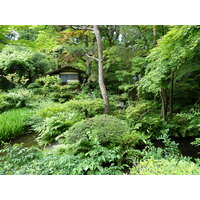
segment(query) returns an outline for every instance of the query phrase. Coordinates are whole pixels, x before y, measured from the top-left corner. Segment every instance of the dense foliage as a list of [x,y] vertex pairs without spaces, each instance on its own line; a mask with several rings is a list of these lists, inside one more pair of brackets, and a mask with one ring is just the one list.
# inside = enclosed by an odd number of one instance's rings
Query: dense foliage
[[127,124],[123,121],[116,118],[112,116],[106,115],[98,115],[94,117],[87,120],[84,120],[77,123],[73,126],[65,133],[66,137],[66,138],[65,142],[68,144],[72,144],[76,146],[80,146],[80,148],[85,148],[86,152],[87,150],[87,145],[89,149],[90,147],[90,143],[94,141],[93,140],[97,139],[101,146],[110,147],[119,145],[120,143],[121,138],[128,132],[128,128]]
[[[98,47],[92,26],[42,25],[24,25],[6,26],[0,25],[0,149],[0,174],[41,174],[86,175],[93,174],[97,175],[134,174],[138,175],[177,174],[193,175],[200,174],[199,144],[200,132],[200,64],[199,60],[200,40],[200,25],[178,25],[174,26],[158,25],[104,25],[98,26],[101,37],[103,59],[98,59]],[[51,71],[59,68],[65,65],[69,65],[85,72],[81,81],[69,81],[65,85],[58,76],[47,75]],[[21,144],[4,144],[24,134],[28,136],[32,133],[36,139],[37,146],[25,147]],[[191,145],[194,155],[187,149],[189,157],[184,156],[179,144],[175,142],[177,138],[193,141]],[[109,109],[109,113],[105,113],[105,93],[107,94]],[[103,76],[99,77],[99,64],[102,60],[103,67]],[[100,82],[104,79],[106,90],[102,92]]]

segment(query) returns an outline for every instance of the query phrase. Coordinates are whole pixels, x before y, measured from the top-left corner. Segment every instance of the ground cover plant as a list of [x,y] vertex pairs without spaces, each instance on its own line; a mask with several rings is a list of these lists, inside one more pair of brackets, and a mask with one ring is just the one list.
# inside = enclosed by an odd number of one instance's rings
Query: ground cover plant
[[198,161],[196,162],[191,161],[191,158],[181,156],[177,148],[178,145],[165,136],[162,139],[167,148],[154,147],[150,142],[144,150],[133,150],[134,154],[131,167],[124,157],[124,149],[120,148],[120,146],[111,148],[104,147],[99,143],[97,138],[91,143],[90,148],[85,153],[85,149],[79,149],[79,152],[75,152],[69,151],[66,145],[62,145],[56,148],[42,150],[37,147],[23,147],[23,145],[17,144],[10,146],[9,144],[5,144],[4,148],[0,152],[1,156],[0,171],[0,175],[11,174],[9,175],[19,174],[23,175],[27,174],[38,175],[86,175],[121,175],[119,174],[145,175],[200,175],[200,166]]

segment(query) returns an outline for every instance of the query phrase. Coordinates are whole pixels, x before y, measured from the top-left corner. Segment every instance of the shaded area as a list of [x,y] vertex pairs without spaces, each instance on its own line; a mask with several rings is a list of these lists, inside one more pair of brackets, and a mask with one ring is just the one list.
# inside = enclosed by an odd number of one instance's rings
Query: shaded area
[[22,135],[15,139],[11,141],[11,144],[16,144],[16,143],[18,144],[23,143],[25,147],[28,147],[33,145],[37,145],[37,142],[35,141],[36,137],[36,134],[32,133],[34,134],[24,135]]
[[[7,141],[7,142],[13,145],[14,144],[19,144],[23,143],[24,148],[25,147],[29,147],[34,145],[35,147],[37,144],[36,139],[37,135],[35,133],[31,133],[33,134],[22,135],[16,138],[17,139],[13,139],[9,141]],[[2,146],[2,144],[0,147],[1,150]]]
[[[178,146],[180,153],[184,156],[189,156],[193,158],[200,158],[200,147],[195,146],[190,143],[194,141],[195,141],[195,137],[184,137],[182,138],[171,138],[172,141],[174,141],[179,144]],[[156,147],[164,147],[164,145],[162,141],[160,140],[154,140],[153,143],[155,146]]]

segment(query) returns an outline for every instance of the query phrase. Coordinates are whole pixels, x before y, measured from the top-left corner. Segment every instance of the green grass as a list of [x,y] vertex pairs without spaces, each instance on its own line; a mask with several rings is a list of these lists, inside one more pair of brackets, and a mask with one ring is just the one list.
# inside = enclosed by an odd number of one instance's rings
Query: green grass
[[22,135],[25,131],[27,126],[27,122],[29,119],[31,115],[31,111],[27,109],[23,108],[24,109],[16,109],[10,110],[1,114],[0,115],[0,142],[3,141],[4,141],[17,137],[18,135]]

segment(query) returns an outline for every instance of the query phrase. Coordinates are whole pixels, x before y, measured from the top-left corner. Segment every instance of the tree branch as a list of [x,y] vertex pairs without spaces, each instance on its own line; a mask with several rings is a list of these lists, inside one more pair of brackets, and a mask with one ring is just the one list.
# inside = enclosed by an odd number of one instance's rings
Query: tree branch
[[69,25],[71,26],[66,26],[66,28],[71,28],[75,30],[89,30],[93,31],[95,29],[91,28],[87,27],[89,26],[79,26],[81,27],[77,26]]
[[145,36],[141,30],[141,29],[137,24],[136,26],[137,28],[144,39],[147,47],[148,50],[149,48],[148,41]]
[[142,114],[137,120],[138,121],[144,117],[149,111],[148,109],[147,111]]
[[94,57],[87,54],[86,55],[87,57],[93,59],[97,61],[99,61],[99,59]]

